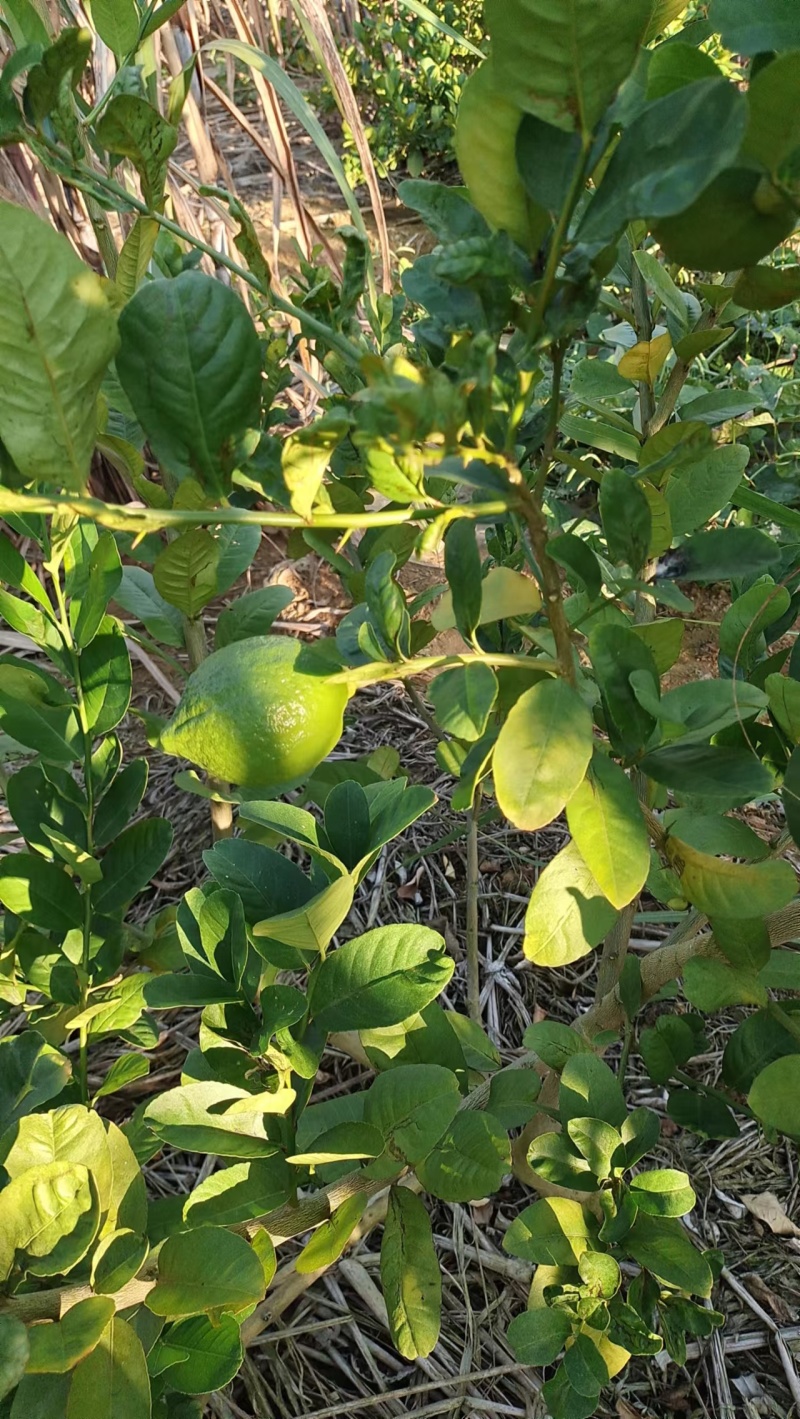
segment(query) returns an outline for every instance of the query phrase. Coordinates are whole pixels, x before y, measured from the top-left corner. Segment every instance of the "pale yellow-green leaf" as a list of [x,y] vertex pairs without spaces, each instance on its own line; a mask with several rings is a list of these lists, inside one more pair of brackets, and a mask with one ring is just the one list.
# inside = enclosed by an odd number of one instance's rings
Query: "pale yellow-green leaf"
[[[482,599],[479,625],[489,624],[496,621],[530,616],[540,610],[542,603],[539,591],[532,579],[510,568],[497,567],[490,570],[482,583]],[[454,628],[456,623],[453,608],[452,595],[448,589],[432,614],[432,623],[438,632]]]
[[669,838],[667,846],[667,853],[688,900],[707,916],[723,918],[750,918],[767,916],[787,905],[796,896],[797,884],[794,870],[788,862],[780,860],[764,861],[752,864],[738,864],[699,852],[677,838]]
[[621,909],[630,903],[640,891],[648,875],[650,863],[649,840],[636,792],[624,771],[604,755],[597,754],[584,781],[570,800],[567,811],[569,827],[580,853],[602,891],[614,907]]
[[606,936],[618,914],[605,896],[574,842],[570,842],[548,865],[539,877],[528,907],[525,922],[524,955],[540,966],[559,967],[583,958]]
[[493,769],[497,799],[504,814],[516,827],[530,831],[546,826],[562,811],[582,781],[592,755],[593,735],[591,714],[577,692],[562,679],[542,681],[525,693],[514,705],[500,734],[494,754]]

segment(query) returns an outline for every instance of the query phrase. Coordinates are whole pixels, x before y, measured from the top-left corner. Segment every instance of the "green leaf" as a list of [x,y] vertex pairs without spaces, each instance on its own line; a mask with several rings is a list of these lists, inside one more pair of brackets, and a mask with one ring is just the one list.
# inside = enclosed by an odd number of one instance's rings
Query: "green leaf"
[[90,12],[91,20],[96,33],[118,58],[125,57],[136,48],[139,32],[139,16],[135,0],[92,0]]
[[[113,97],[97,123],[96,133],[99,143],[108,150],[112,158],[127,157],[133,163],[141,180],[143,196],[150,206],[157,209],[162,207],[168,163],[177,143],[178,131],[147,100],[134,93],[119,93]],[[116,7],[118,0],[107,0]]]
[[142,38],[146,39],[160,28],[180,10],[186,0],[163,0],[163,3],[158,6],[145,25],[143,31]]
[[559,1094],[559,1114],[564,1127],[571,1119],[589,1117],[603,1120],[617,1128],[628,1115],[619,1081],[608,1065],[593,1053],[574,1055],[566,1064],[562,1073]]
[[583,1332],[576,1337],[572,1346],[567,1349],[563,1365],[570,1384],[577,1393],[592,1398],[599,1398],[600,1391],[609,1379],[608,1369],[597,1347],[587,1333]]
[[428,689],[428,698],[433,707],[436,721],[444,731],[458,739],[470,742],[480,739],[486,731],[499,688],[497,678],[490,666],[480,660],[445,672],[434,679]]
[[795,52],[777,56],[772,62],[755,73],[751,79],[748,94],[750,122],[741,152],[775,174],[800,145],[800,120],[798,113],[800,102],[800,54]]
[[727,1042],[722,1061],[722,1077],[727,1086],[744,1095],[749,1091],[758,1075],[769,1065],[779,1059],[797,1052],[797,1042],[794,1036],[780,1025],[767,1011],[758,1011],[744,1019]]
[[108,1297],[94,1296],[78,1302],[68,1310],[62,1320],[33,1326],[29,1331],[30,1357],[27,1369],[28,1374],[56,1373],[64,1374],[73,1369],[98,1344],[114,1313],[114,1301]]
[[392,1339],[399,1352],[407,1359],[423,1358],[431,1353],[440,1337],[442,1282],[428,1214],[421,1200],[406,1188],[392,1187],[389,1196],[389,1205],[381,1247],[381,1283],[386,1302]]
[[579,1394],[571,1384],[563,1363],[553,1377],[542,1386],[541,1393],[542,1401],[547,1407],[547,1411],[556,1419],[587,1419],[596,1412],[599,1395],[595,1392],[588,1396]]
[[[683,795],[717,799],[726,806],[737,806],[768,795],[772,791],[773,781],[770,771],[748,750],[705,745],[694,745],[690,743],[661,748],[646,755],[639,766],[650,777]],[[753,909],[744,915],[753,916]]]
[[579,1053],[590,1053],[592,1048],[589,1042],[577,1031],[556,1021],[544,1020],[528,1027],[523,1035],[525,1048],[534,1051],[549,1068],[560,1071],[572,1056]]
[[[203,1316],[194,1317],[172,1325],[166,1334],[162,1334],[147,1359],[151,1375],[166,1372],[167,1387],[181,1394],[202,1395],[224,1388],[236,1375],[242,1366],[243,1352],[239,1323],[232,1315],[224,1315],[213,1320]],[[175,1413],[175,1419],[183,1419],[184,1411],[171,1409],[170,1414]]]
[[295,1265],[299,1274],[307,1274],[332,1265],[344,1251],[365,1209],[367,1200],[366,1193],[357,1193],[340,1204],[333,1213],[330,1219],[317,1229],[298,1257]]
[[288,587],[277,585],[265,587],[239,598],[230,606],[225,608],[218,618],[215,635],[215,649],[219,650],[232,643],[254,636],[259,636],[267,634],[275,621],[294,599],[294,594]]
[[147,1006],[153,1010],[184,1008],[202,1008],[217,1004],[235,1004],[240,998],[240,988],[215,976],[194,974],[177,974],[163,973],[147,981],[143,991],[143,998]]
[[653,1110],[643,1107],[639,1107],[628,1114],[622,1125],[621,1135],[625,1148],[626,1165],[631,1168],[656,1146],[660,1137],[660,1121],[658,1116]]
[[762,860],[769,855],[769,847],[757,834],[738,818],[696,813],[689,809],[671,810],[664,815],[663,822],[669,833],[700,852],[754,860]]
[[29,1356],[29,1331],[22,1322],[12,1315],[0,1315],[0,1399],[4,1399],[18,1385],[27,1367]]
[[721,33],[724,45],[734,53],[751,56],[776,50],[800,48],[800,18],[792,0],[761,0],[757,11],[744,0],[713,0],[710,15],[711,24]]
[[706,523],[728,503],[741,482],[750,457],[749,451],[744,445],[723,445],[690,461],[681,461],[667,476],[661,488],[669,507],[674,535],[690,533]]
[[189,1195],[184,1206],[184,1218],[192,1227],[207,1224],[218,1226],[234,1226],[265,1215],[281,1206],[290,1198],[292,1175],[284,1159],[277,1155],[273,1157],[233,1164],[216,1171],[197,1185]]
[[[728,726],[739,724],[761,713],[769,704],[768,698],[761,689],[738,680],[719,679],[691,682],[669,691],[663,696],[657,710],[665,740],[680,739],[682,747],[695,742],[704,743]],[[702,752],[705,756],[709,752],[704,746]]]
[[688,1087],[670,1090],[667,1112],[670,1118],[682,1128],[687,1128],[709,1139],[721,1140],[738,1137],[739,1127],[731,1111],[721,1099],[696,1092]]
[[800,683],[781,674],[767,676],[764,686],[770,701],[770,711],[780,727],[794,745],[800,744]]
[[263,1098],[251,1113],[220,1113],[219,1107],[250,1098],[246,1091],[227,1085],[208,1082],[198,1082],[170,1090],[154,1099],[145,1109],[145,1120],[157,1137],[185,1151],[215,1154],[221,1157],[252,1159],[269,1158],[278,1152],[277,1145],[267,1139],[264,1124],[264,1105]]
[[52,1415],[64,1416],[68,1400],[71,1376],[24,1376],[16,1392],[11,1412],[11,1419],[52,1419]]
[[[630,626],[614,625],[601,625],[590,631],[589,652],[601,693],[608,731],[615,748],[626,758],[638,753],[647,745],[655,726],[654,710],[658,702],[659,688],[659,674],[651,651]],[[646,684],[650,693],[646,709],[642,702],[643,697],[635,691],[631,676]]]
[[746,310],[765,311],[778,310],[800,299],[800,264],[788,264],[777,267],[760,265],[744,269],[737,280],[732,292],[732,297],[735,304]]
[[1,202],[0,213],[0,438],[24,479],[81,493],[88,478],[97,425],[96,401],[106,368],[118,345],[117,321],[100,279],[76,255],[67,239],[25,208]]
[[626,1249],[638,1263],[667,1284],[705,1298],[710,1296],[714,1279],[709,1264],[693,1245],[679,1221],[671,1218],[653,1217],[640,1212],[625,1242]]
[[450,1202],[466,1202],[478,1200],[496,1192],[511,1164],[511,1154],[508,1136],[490,1114],[467,1111],[458,1113],[450,1127],[430,1154],[417,1165],[417,1175],[425,1190],[439,1199]]
[[800,1054],[793,1054],[778,1059],[767,1065],[755,1079],[748,1096],[748,1105],[766,1128],[796,1138],[800,1136]]
[[147,632],[160,643],[178,648],[183,646],[183,630],[180,612],[166,601],[156,590],[153,575],[147,569],[133,566],[124,566],[122,574],[122,579],[115,593],[114,600],[125,610],[141,622]]
[[773,860],[752,864],[736,864],[698,852],[679,840],[671,837],[668,841],[668,854],[672,865],[678,874],[687,899],[707,915],[724,920],[730,918],[748,919],[754,916],[767,916],[787,905],[796,896],[797,884],[794,869],[785,861]]
[[384,1142],[382,1134],[374,1126],[361,1122],[342,1122],[325,1131],[315,1139],[309,1150],[291,1155],[287,1161],[300,1166],[318,1165],[343,1160],[354,1160],[379,1157],[383,1150]]
[[536,1101],[541,1090],[542,1081],[534,1069],[509,1068],[493,1075],[490,1084],[488,1111],[506,1129],[522,1128],[536,1114]]
[[142,801],[148,780],[149,766],[147,759],[141,758],[132,761],[119,775],[101,799],[96,811],[94,825],[94,844],[96,848],[105,848],[121,833]]
[[37,854],[15,853],[0,859],[0,900],[7,910],[14,913],[25,921],[62,936],[72,929],[82,925],[84,913],[83,899],[68,874],[58,866],[47,862]]
[[[33,1260],[50,1257],[62,1240],[76,1231],[84,1218],[91,1215],[95,1206],[88,1170],[82,1165],[64,1162],[51,1162],[27,1170],[7,1184],[0,1193],[0,1279],[6,1280],[11,1273],[17,1251],[27,1253],[29,1269],[34,1269]],[[89,1235],[82,1253],[71,1258],[71,1264],[75,1264],[92,1243]]]
[[523,949],[526,957],[541,966],[558,967],[583,958],[605,937],[616,919],[616,910],[606,898],[574,843],[569,843],[546,867],[537,881],[526,913]]
[[638,573],[647,559],[652,538],[652,519],[649,501],[637,482],[622,470],[611,468],[604,473],[600,488],[599,507],[610,558],[616,564],[624,563]]
[[326,799],[324,814],[325,831],[332,853],[351,871],[355,870],[370,852],[371,840],[370,805],[363,787],[353,779],[334,786]]
[[84,1419],[89,1412],[98,1419],[149,1419],[151,1412],[150,1382],[142,1343],[131,1324],[115,1315],[95,1348],[78,1366],[72,1379],[65,1419]]
[[469,642],[481,621],[482,599],[481,562],[474,524],[467,517],[456,521],[449,530],[445,539],[445,571],[451,594],[455,623],[463,638]]
[[172,842],[172,826],[166,819],[149,818],[133,824],[117,837],[108,849],[102,861],[103,881],[92,890],[92,905],[95,910],[104,914],[113,914],[122,909],[145,888],[166,859]]
[[0,1139],[22,1115],[31,1112],[61,1092],[70,1077],[71,1067],[69,1060],[57,1050],[47,1044],[37,1032],[30,1030],[0,1041]]
[[745,970],[759,972],[770,962],[771,956],[769,927],[762,918],[712,919],[711,924],[717,946],[731,964]]
[[684,971],[684,990],[687,1000],[704,1014],[710,1014],[734,1005],[748,1005],[763,1006],[767,1003],[768,993],[753,971],[737,969],[726,962],[698,957],[687,961]]
[[633,218],[666,218],[689,207],[712,180],[736,159],[747,124],[747,103],[736,87],[721,77],[704,79],[649,103],[638,117],[626,128],[578,233],[582,241],[601,242],[612,240]]
[[158,1255],[158,1278],[154,1289],[147,1295],[146,1306],[155,1314],[174,1320],[201,1314],[236,1312],[258,1303],[263,1298],[265,1287],[262,1263],[244,1238],[217,1226],[205,1226],[168,1237]]
[[120,623],[107,616],[103,621],[99,632],[81,654],[79,666],[88,726],[95,736],[107,734],[119,724],[126,714],[130,702],[132,681],[131,663]]
[[218,555],[217,545],[210,533],[202,529],[195,529],[181,535],[169,544],[156,560],[153,573],[155,589],[164,600],[192,620],[216,596]]
[[110,1295],[120,1290],[137,1275],[148,1256],[149,1246],[147,1239],[126,1228],[111,1232],[101,1241],[92,1258],[91,1285],[97,1293]]
[[569,827],[579,851],[601,890],[614,907],[622,909],[635,898],[645,883],[649,870],[649,840],[636,792],[624,771],[605,755],[596,752],[586,778],[569,802],[567,812]]
[[503,1240],[504,1250],[527,1261],[550,1266],[573,1267],[592,1244],[596,1228],[595,1222],[579,1203],[572,1200],[557,1197],[539,1200],[525,1209],[512,1223]]
[[122,567],[115,540],[111,533],[104,533],[99,538],[91,554],[86,582],[79,594],[73,593],[70,612],[76,643],[81,649],[89,644],[100,627],[108,605],[118,586],[122,576]]
[[344,944],[322,962],[312,979],[309,995],[309,1010],[318,1025],[325,1032],[371,1028],[396,1024],[422,1009],[439,995],[453,974],[454,962],[445,952],[443,938],[428,928],[407,924],[377,929]]
[[589,1117],[572,1117],[567,1124],[567,1131],[570,1138],[588,1164],[593,1175],[602,1180],[609,1177],[613,1169],[621,1166],[624,1156],[624,1148],[619,1132],[601,1119]]
[[685,1064],[706,1047],[701,1021],[695,1016],[664,1015],[659,1018],[654,1027],[642,1030],[639,1041],[639,1048],[648,1072],[655,1083],[666,1084]]
[[768,576],[750,587],[724,614],[720,628],[719,637],[720,654],[728,658],[747,673],[759,654],[759,637],[772,625],[783,618],[788,611],[791,603],[790,593],[786,587],[777,585]]
[[515,1317],[508,1328],[507,1338],[516,1359],[522,1365],[538,1367],[551,1364],[557,1359],[572,1331],[572,1321],[565,1312],[544,1307],[537,1307]]
[[514,104],[556,127],[570,131],[577,129],[588,139],[616,91],[632,69],[652,16],[652,0],[634,0],[622,11],[609,0],[568,0],[556,9],[546,0],[487,0],[486,20],[492,41],[493,61],[501,90]]
[[556,1187],[587,1193],[596,1191],[598,1183],[587,1162],[579,1153],[565,1133],[548,1132],[535,1136],[528,1150],[527,1161],[534,1172],[548,1183]]
[[364,1121],[376,1128],[386,1141],[388,1154],[401,1158],[413,1166],[427,1156],[440,1140],[455,1116],[459,1106],[460,1094],[455,1073],[439,1065],[404,1065],[377,1076],[367,1094],[364,1105]]
[[195,476],[212,494],[225,491],[225,456],[229,443],[257,421],[261,380],[261,350],[256,330],[242,302],[231,288],[199,271],[189,271],[172,280],[161,280],[142,286],[123,311],[120,321],[122,344],[116,363],[120,381],[159,461],[178,480]]
[[642,1173],[633,1178],[630,1184],[640,1213],[661,1217],[682,1217],[692,1210],[696,1202],[696,1196],[685,1173],[669,1168]]
[[501,809],[514,826],[529,831],[546,826],[561,812],[583,780],[592,754],[593,739],[591,714],[575,690],[561,678],[541,682],[525,693],[514,705],[501,731],[494,754],[493,767],[496,794]]

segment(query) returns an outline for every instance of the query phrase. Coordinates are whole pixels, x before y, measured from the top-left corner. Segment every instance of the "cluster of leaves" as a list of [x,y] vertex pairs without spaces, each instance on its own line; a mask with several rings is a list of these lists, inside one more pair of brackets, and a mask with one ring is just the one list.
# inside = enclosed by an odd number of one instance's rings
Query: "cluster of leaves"
[[[776,391],[726,380],[724,354],[744,348],[752,313],[782,308],[800,292],[797,266],[760,263],[795,225],[800,28],[778,0],[715,0],[699,31],[661,39],[685,7],[670,0],[488,0],[492,55],[466,86],[456,136],[467,192],[415,181],[402,188],[439,243],[403,274],[403,294],[360,303],[370,277],[364,240],[348,233],[342,281],[308,265],[293,314],[337,387],[310,428],[278,437],[291,343],[270,328],[281,309],[248,216],[232,198],[242,266],[223,258],[249,292],[257,322],[235,290],[198,269],[191,238],[164,214],[164,185],[188,75],[176,81],[166,118],[151,105],[136,52],[178,5],[93,5],[93,23],[119,61],[116,84],[93,113],[80,87],[92,36],[70,29],[54,40],[30,5],[5,6],[17,51],[0,76],[0,141],[23,142],[61,177],[132,220],[103,281],[34,215],[0,204],[0,506],[10,533],[0,544],[0,615],[41,657],[0,656],[0,725],[9,809],[25,846],[0,861],[2,1010],[28,1026],[0,1043],[1,1413],[185,1418],[241,1365],[241,1324],[252,1317],[275,1270],[273,1241],[312,1232],[298,1265],[312,1271],[343,1251],[371,1193],[390,1188],[380,1267],[394,1341],[409,1359],[437,1342],[440,1281],[424,1203],[402,1183],[410,1171],[434,1198],[464,1203],[496,1190],[511,1166],[510,1131],[524,1129],[527,1174],[582,1196],[538,1201],[511,1226],[507,1246],[538,1265],[530,1307],[510,1335],[523,1363],[560,1366],[545,1393],[555,1419],[580,1419],[631,1354],[685,1354],[685,1335],[708,1335],[715,1259],[697,1252],[679,1222],[695,1201],[689,1181],[669,1169],[633,1173],[658,1140],[656,1115],[624,1105],[624,1062],[636,1047],[678,1122],[712,1138],[732,1135],[737,1111],[799,1138],[800,1030],[797,1023],[796,876],[782,852],[800,833],[800,657],[787,644],[800,603],[796,515],[747,484]],[[535,1026],[525,1042],[541,1067],[504,1070],[479,1024],[437,1004],[454,966],[436,932],[410,924],[343,939],[355,894],[386,845],[430,807],[434,796],[403,778],[396,754],[321,763],[339,737],[346,700],[362,685],[412,676],[433,669],[429,698],[455,814],[490,802],[524,833],[566,814],[571,840],[540,875],[527,910],[524,953],[543,968],[585,959],[608,936],[595,1019],[574,1030]],[[170,852],[169,824],[139,815],[148,776],[144,759],[123,766],[119,728],[132,693],[127,636],[188,682],[170,726],[142,715],[152,743],[208,772],[180,771],[178,785],[210,798],[218,830],[203,883],[140,927],[127,916]],[[263,524],[291,528],[294,550],[327,558],[355,603],[332,641],[307,652],[269,634],[287,594],[270,586],[232,601],[207,646],[203,611],[253,564]],[[161,1010],[199,1008],[201,1028],[179,1082],[115,1128],[96,1106],[146,1073]],[[667,687],[695,609],[688,585],[727,584],[716,678]],[[148,1204],[140,1166],[166,1147],[220,1160],[189,1197]],[[376,1076],[365,1091],[317,1103],[313,1087],[329,1038],[355,1035]],[[676,939],[644,961],[622,960],[641,892],[682,917]],[[715,1085],[690,1073],[704,1046],[702,1015],[745,1007]],[[125,473],[139,506],[114,507],[85,495],[95,451]],[[410,601],[397,579],[404,562],[444,543],[443,585]],[[740,809],[781,793],[789,833],[765,842],[740,818]],[[679,976],[690,1007],[644,1016],[651,997]],[[112,1035],[125,1047],[104,1079],[93,1077],[90,1047]],[[426,655],[435,632],[458,630],[464,650]],[[622,1037],[619,1077],[598,1056]],[[19,538],[36,550],[37,575],[16,550]]]
[[[361,6],[352,41],[341,46],[340,53],[350,82],[367,117],[365,130],[377,169],[383,177],[399,168],[415,177],[453,162],[453,142],[461,90],[476,60],[459,38],[477,50],[486,43],[481,0],[437,0],[428,8],[439,25],[413,14],[369,0]],[[343,159],[347,176],[354,186],[364,180],[354,140],[345,124]],[[323,87],[322,102],[333,108],[333,96]]]

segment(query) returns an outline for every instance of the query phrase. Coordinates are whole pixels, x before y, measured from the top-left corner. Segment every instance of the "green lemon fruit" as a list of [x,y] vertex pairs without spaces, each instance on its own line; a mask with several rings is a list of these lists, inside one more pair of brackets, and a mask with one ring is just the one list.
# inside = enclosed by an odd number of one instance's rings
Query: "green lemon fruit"
[[693,270],[725,272],[755,265],[791,234],[796,222],[796,210],[759,171],[747,168],[731,168],[720,174],[688,209],[675,216],[658,220],[650,224],[651,231],[669,260]]
[[491,61],[487,60],[471,75],[462,92],[456,125],[455,148],[459,166],[473,204],[495,230],[506,231],[529,255],[537,251],[550,225],[550,215],[529,199],[517,166],[516,153],[517,135],[524,115],[522,111],[507,100],[496,86]]
[[328,677],[336,667],[320,653],[287,636],[262,636],[236,642],[214,653],[190,677],[173,718],[161,735],[161,747],[168,753],[188,760],[222,781],[274,791],[287,789],[305,778],[333,749],[341,736],[348,693],[346,685],[331,683]]

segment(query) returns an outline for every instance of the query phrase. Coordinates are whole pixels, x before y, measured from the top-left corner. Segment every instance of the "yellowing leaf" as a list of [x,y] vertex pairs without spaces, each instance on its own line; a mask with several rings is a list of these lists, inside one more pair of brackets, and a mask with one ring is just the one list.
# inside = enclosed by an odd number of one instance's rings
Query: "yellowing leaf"
[[672,349],[672,340],[670,334],[666,333],[648,341],[639,342],[623,356],[618,366],[619,374],[632,381],[646,383],[653,385],[664,366],[666,360]]
[[[482,598],[479,624],[484,625],[495,621],[532,615],[540,609],[542,604],[540,593],[532,579],[507,567],[492,568],[482,582]],[[432,623],[438,632],[453,628],[456,624],[451,593],[447,590],[431,616]]]
[[680,878],[687,899],[702,912],[711,917],[744,919],[769,915],[787,905],[796,895],[796,880],[794,870],[788,862],[775,860],[749,864],[737,864],[699,852],[677,838],[669,838],[667,852],[671,863]]

